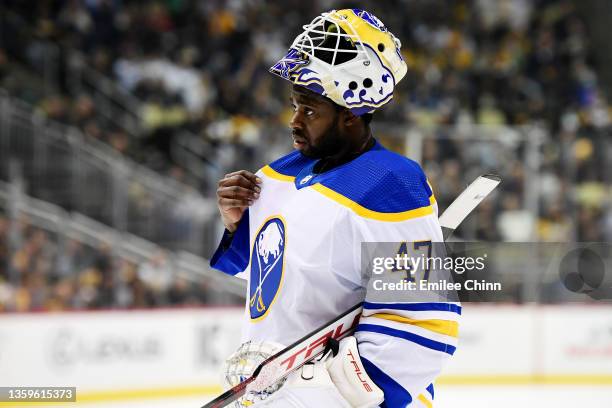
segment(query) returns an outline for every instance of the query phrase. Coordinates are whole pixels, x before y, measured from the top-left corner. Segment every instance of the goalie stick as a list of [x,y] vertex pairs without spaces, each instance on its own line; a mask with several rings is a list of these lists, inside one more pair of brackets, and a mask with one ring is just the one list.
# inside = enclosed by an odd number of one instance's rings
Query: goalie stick
[[[363,305],[359,303],[334,319],[263,361],[255,370],[251,376],[222,394],[201,408],[221,408],[238,399],[249,392],[261,392],[294,371],[323,353],[329,339],[339,340],[350,335],[358,324]],[[456,198],[439,218],[445,241],[459,225],[498,185],[502,181],[498,175],[486,174],[479,177],[473,182]]]

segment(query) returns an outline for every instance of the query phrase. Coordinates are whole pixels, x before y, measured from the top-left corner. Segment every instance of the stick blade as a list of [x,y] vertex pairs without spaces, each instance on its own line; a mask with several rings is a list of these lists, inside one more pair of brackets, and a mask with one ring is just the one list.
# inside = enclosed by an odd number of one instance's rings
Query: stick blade
[[491,173],[480,176],[465,189],[459,196],[445,211],[439,218],[440,225],[446,230],[454,231],[461,223],[476,207],[481,202],[500,184],[502,178],[497,175]]

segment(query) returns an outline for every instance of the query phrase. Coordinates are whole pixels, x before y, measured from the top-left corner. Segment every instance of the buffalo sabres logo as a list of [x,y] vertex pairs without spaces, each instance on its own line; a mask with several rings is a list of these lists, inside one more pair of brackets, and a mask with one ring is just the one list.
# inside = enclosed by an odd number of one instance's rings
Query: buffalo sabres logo
[[253,245],[251,259],[251,273],[249,299],[250,313],[251,319],[259,319],[265,316],[273,302],[279,289],[282,280],[284,263],[284,253],[286,241],[285,236],[285,226],[283,220],[275,217],[268,220],[263,224],[255,238]]

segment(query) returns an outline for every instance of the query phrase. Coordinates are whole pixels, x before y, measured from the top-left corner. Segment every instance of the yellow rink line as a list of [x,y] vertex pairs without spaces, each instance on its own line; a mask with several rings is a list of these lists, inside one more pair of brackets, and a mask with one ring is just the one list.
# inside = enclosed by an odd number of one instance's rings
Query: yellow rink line
[[563,375],[558,375],[459,375],[455,376],[451,375],[442,376],[436,381],[436,385],[460,386],[471,385],[509,386],[522,385],[586,385],[595,386],[612,385],[612,375]]
[[[168,398],[195,397],[202,396],[202,405],[213,396],[220,394],[222,390],[219,385],[205,385],[201,386],[171,387],[87,392],[77,392],[77,402],[60,403],[56,402],[0,402],[0,407],[28,407],[33,405],[61,407],[72,407],[76,405],[118,401],[136,401]],[[442,376],[436,382],[436,386],[506,386],[529,385],[563,385],[586,386],[612,386],[612,375],[550,375],[544,376],[522,375],[497,375],[491,376],[481,375],[463,376]]]

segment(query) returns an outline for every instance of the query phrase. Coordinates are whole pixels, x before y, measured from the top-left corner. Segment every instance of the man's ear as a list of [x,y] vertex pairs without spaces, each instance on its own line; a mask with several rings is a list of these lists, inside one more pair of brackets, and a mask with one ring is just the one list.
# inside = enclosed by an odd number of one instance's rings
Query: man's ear
[[347,108],[345,108],[342,113],[343,115],[343,122],[346,127],[352,127],[358,124],[359,118],[360,117],[353,114],[351,110]]

